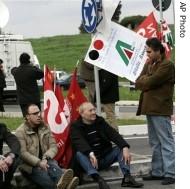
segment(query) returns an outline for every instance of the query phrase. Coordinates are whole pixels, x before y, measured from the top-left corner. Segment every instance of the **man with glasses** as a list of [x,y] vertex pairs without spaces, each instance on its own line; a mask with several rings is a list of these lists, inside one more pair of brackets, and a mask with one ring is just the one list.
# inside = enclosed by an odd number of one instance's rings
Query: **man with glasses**
[[38,185],[44,189],[65,189],[65,188],[69,189],[73,189],[77,187],[79,181],[77,177],[73,177],[73,173],[72,169],[63,170],[60,168],[55,160],[53,160],[57,152],[57,148],[55,140],[53,137],[49,128],[43,121],[42,119],[40,110],[38,106],[34,104],[31,104],[27,106],[25,119],[27,120],[16,130],[16,135],[20,141],[21,147],[21,158],[23,162],[19,167],[24,176]]

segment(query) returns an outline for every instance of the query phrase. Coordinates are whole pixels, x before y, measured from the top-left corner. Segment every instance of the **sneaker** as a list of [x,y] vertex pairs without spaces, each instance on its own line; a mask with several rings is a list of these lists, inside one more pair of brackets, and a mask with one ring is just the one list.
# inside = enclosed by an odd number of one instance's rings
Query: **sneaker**
[[167,185],[176,183],[175,182],[175,178],[167,177],[165,177],[161,183],[163,185]]
[[157,180],[161,180],[165,178],[162,176],[155,176],[150,174],[150,175],[143,176],[142,179],[145,181]]
[[78,177],[74,177],[69,184],[66,189],[74,189],[78,186],[79,182],[79,178]]
[[110,189],[109,185],[107,184],[105,180],[101,177],[100,176],[98,180],[99,188],[100,189]]
[[58,182],[57,184],[57,188],[60,189],[65,189],[66,187],[71,181],[73,177],[73,170],[72,169],[69,169],[65,170]]
[[121,187],[127,187],[140,188],[144,186],[144,184],[142,183],[140,183],[136,181],[135,180],[131,175],[125,175],[123,179],[122,180]]

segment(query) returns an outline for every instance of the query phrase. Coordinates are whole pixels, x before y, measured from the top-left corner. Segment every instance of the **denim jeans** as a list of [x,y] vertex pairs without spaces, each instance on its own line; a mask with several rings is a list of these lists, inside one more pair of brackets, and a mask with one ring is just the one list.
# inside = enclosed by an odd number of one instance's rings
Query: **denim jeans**
[[31,174],[25,173],[24,174],[27,178],[44,189],[56,189],[57,182],[58,182],[60,178],[63,173],[63,170],[60,168],[55,160],[48,160],[48,164],[49,166],[48,171],[45,171],[41,169],[38,167],[34,167]]
[[103,158],[99,160],[98,161],[98,170],[96,169],[93,167],[90,161],[89,157],[82,153],[78,151],[76,154],[76,158],[78,162],[79,162],[81,166],[88,175],[97,174],[99,174],[98,171],[99,170],[102,170],[107,168],[111,165],[116,162],[119,162],[120,168],[123,174],[123,175],[128,174],[130,173],[130,169],[129,165],[124,163],[122,156],[122,150],[117,147],[114,147],[111,152],[110,152]]
[[152,157],[152,175],[159,176],[170,177],[174,178],[175,176],[175,144],[174,139],[172,133],[172,128],[169,116],[155,116],[147,115],[148,131],[149,139],[149,143],[151,147],[153,152]]

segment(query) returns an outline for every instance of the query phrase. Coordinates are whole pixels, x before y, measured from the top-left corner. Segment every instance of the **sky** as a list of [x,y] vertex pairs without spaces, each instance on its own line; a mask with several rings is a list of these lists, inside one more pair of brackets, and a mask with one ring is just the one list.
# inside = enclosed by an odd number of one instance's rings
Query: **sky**
[[[8,7],[9,11],[9,20],[7,24],[3,29],[3,32],[8,33],[20,34],[27,38],[31,37],[33,38],[46,36],[63,35],[71,35],[79,33],[78,27],[80,26],[81,20],[81,8],[82,0],[0,0]],[[156,18],[159,23],[159,12],[155,10],[152,4],[152,0],[122,0],[122,13],[120,17],[120,21],[124,17],[134,15],[141,15],[146,16],[153,10]],[[164,17],[168,23],[174,23],[173,8],[172,2],[168,10],[164,11]]]

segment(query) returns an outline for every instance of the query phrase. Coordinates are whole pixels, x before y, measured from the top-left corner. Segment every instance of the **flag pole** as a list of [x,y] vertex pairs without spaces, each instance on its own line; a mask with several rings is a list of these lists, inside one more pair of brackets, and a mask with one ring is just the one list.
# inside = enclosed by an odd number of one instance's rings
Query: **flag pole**
[[56,82],[56,78],[57,80],[56,75],[56,68],[54,64],[54,70],[53,74],[54,72],[53,77],[54,75],[53,79],[54,83],[53,81],[53,88],[55,94]]
[[[160,14],[160,32],[162,35],[162,29],[163,31],[162,27],[163,17],[162,4],[162,0],[159,0],[159,4]],[[162,42],[162,39],[161,40]]]

